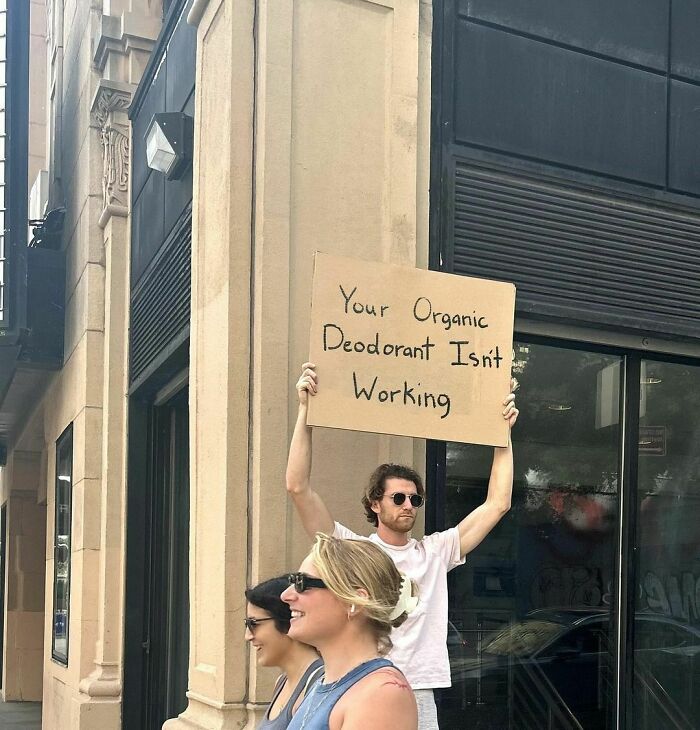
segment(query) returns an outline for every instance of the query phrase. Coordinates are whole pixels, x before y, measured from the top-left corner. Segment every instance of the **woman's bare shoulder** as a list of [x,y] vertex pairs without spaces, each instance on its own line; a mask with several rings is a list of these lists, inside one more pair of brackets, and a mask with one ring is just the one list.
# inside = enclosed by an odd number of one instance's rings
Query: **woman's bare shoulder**
[[396,730],[415,730],[417,726],[417,713],[415,697],[404,675],[396,668],[388,667],[377,670],[363,678],[345,695],[342,730],[384,730],[389,727]]

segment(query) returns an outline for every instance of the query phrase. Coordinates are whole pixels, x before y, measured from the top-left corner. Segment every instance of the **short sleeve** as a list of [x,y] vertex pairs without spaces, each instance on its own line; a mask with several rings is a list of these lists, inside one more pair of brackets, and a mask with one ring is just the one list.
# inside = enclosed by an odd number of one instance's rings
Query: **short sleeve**
[[357,534],[353,532],[342,524],[338,522],[334,522],[334,528],[332,536],[341,539],[366,539],[365,537]]
[[434,533],[423,538],[423,542],[427,551],[437,555],[443,563],[448,571],[456,567],[465,563],[465,557],[461,556],[460,539],[458,527],[454,527],[444,531]]

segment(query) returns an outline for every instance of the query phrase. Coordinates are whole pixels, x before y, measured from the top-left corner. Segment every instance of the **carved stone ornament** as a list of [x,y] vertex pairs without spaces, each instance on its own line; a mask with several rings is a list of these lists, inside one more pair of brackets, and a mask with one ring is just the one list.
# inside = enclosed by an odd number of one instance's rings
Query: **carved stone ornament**
[[98,90],[93,107],[93,120],[100,129],[103,152],[103,178],[102,182],[103,202],[103,210],[126,216],[128,209],[130,162],[130,147],[127,124],[117,121],[117,115],[127,112],[131,99],[131,92],[102,86]]

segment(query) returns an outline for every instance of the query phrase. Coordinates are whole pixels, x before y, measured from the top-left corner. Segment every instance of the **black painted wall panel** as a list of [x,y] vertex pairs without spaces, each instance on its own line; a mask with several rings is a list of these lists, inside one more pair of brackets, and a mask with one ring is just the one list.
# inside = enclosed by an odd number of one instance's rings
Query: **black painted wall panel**
[[[459,0],[460,14],[563,44],[570,45],[639,65],[651,67],[665,72],[667,63],[669,0]],[[698,0],[682,0],[690,5]]]
[[168,45],[166,63],[167,70],[166,87],[166,110],[182,110],[191,94],[194,87],[194,81],[196,50],[196,27],[187,23],[184,17],[180,22],[177,29]]
[[676,190],[700,195],[700,87],[695,85],[675,80],[671,80],[670,109],[671,107],[669,138],[670,149],[669,170],[669,187]]
[[666,77],[491,28],[473,24],[457,19],[455,61],[454,130],[456,141],[660,186],[665,184],[666,109]]
[[165,179],[163,175],[155,172],[148,176],[139,196],[134,203],[132,213],[131,268],[132,287],[136,284],[148,263],[160,247],[165,237],[164,223],[165,189]]
[[518,287],[518,313],[524,317],[698,341],[700,234],[700,35],[700,0],[436,0],[433,105],[433,174],[431,188],[431,265],[457,273],[516,281]]
[[700,82],[700,2],[696,0],[673,0],[671,47],[671,70],[673,74]]
[[145,137],[154,114],[162,112],[183,111],[194,117],[194,102],[196,29],[185,21],[191,3],[181,3],[178,8],[173,8],[172,27],[164,27],[163,33],[167,35],[161,39],[137,92],[132,113],[134,162],[132,191],[133,207],[132,232],[132,288],[136,286],[141,276],[170,233],[174,225],[182,216],[184,210],[190,206],[192,198],[192,171],[191,166],[179,180],[166,180],[161,173],[148,169],[146,160]]
[[146,163],[146,154],[145,135],[155,113],[165,110],[165,98],[166,78],[165,67],[161,66],[152,82],[148,92],[144,97],[143,102],[138,114],[132,119],[133,149],[133,159],[132,194],[135,199],[138,195],[148,176],[151,172]]

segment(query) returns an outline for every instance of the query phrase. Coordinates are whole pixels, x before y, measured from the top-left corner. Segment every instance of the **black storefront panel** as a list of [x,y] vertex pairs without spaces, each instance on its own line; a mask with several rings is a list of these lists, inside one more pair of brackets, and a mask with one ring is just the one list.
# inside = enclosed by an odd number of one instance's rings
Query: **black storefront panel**
[[455,53],[456,71],[454,105],[454,134],[457,142],[509,153],[659,186],[665,183],[666,149],[666,77],[536,40],[458,19],[455,31]]
[[[515,474],[513,506],[506,518],[451,576],[448,639],[454,686],[440,695],[441,727],[487,730],[543,728],[651,730],[700,727],[700,541],[700,463],[697,458],[700,365],[697,360],[636,351],[657,338],[675,352],[695,353],[700,335],[700,148],[698,144],[700,59],[695,42],[700,28],[700,10],[690,0],[623,0],[616,2],[444,0],[437,5],[433,47],[432,266],[447,271],[516,282],[518,315],[524,329],[568,338],[517,336],[514,361],[521,415],[513,435]],[[427,453],[435,505],[427,527],[441,528],[456,523],[486,498],[491,450],[457,443],[432,443]]]
[[671,19],[671,72],[676,75],[700,82],[700,47],[697,41],[697,35],[700,24],[700,4],[693,0],[673,0]]
[[671,80],[669,102],[670,106],[669,125],[669,177],[668,184],[670,189],[700,195],[700,169],[697,164],[700,156],[700,87],[680,80]]
[[[665,71],[667,64],[669,1],[641,2],[637,0],[586,0],[530,0],[526,3],[521,0],[459,0],[459,14],[467,18],[587,51],[628,63]],[[679,31],[683,27],[679,21]],[[695,4],[690,0],[687,5]]]

